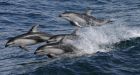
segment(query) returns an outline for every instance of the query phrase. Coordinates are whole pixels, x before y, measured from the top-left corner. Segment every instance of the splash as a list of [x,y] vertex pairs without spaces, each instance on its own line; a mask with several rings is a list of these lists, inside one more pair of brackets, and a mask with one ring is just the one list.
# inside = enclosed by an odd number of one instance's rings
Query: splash
[[81,29],[77,31],[77,35],[78,35],[81,37],[77,40],[75,40],[71,43],[76,46],[80,51],[76,52],[79,53],[79,52],[83,54],[88,53],[86,54],[91,54],[95,53],[99,51],[100,52],[107,52],[111,50],[112,50],[113,46],[110,46],[116,43],[121,41],[128,40],[131,38],[140,37],[140,28],[137,27],[127,26],[126,25],[117,23],[118,24],[114,24],[113,26],[113,24],[101,26],[99,27],[89,27],[81,28]]

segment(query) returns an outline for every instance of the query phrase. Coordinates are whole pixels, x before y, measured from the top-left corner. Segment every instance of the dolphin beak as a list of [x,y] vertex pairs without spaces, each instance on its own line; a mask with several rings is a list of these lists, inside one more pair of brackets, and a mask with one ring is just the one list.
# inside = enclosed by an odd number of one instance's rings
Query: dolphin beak
[[37,53],[35,50],[34,54],[36,55]]
[[5,47],[8,47],[10,45],[6,44]]

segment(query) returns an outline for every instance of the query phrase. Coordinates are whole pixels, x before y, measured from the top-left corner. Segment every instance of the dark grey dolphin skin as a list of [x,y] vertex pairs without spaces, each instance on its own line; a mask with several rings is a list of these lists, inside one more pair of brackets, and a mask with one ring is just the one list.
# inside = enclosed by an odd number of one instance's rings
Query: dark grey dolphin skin
[[59,15],[59,17],[61,17],[69,21],[72,25],[80,27],[91,26],[100,26],[105,24],[108,23],[113,22],[109,20],[99,19],[98,19],[91,15],[91,10],[87,10],[85,13],[81,13],[69,12],[65,12]]
[[73,51],[78,50],[75,46],[69,43],[71,41],[75,39],[78,39],[79,37],[80,36],[76,35],[76,31],[78,30],[76,30],[70,34],[61,34],[52,36],[49,40],[48,38],[48,43],[47,44],[42,46],[38,48],[37,49],[35,52],[35,54],[40,55],[46,55],[51,58],[54,57],[61,55],[65,53],[75,52]]
[[75,52],[73,51],[77,49],[77,48],[70,44],[63,44],[59,42],[55,43],[48,44],[38,47],[34,53],[34,54],[39,55],[46,55],[50,58],[51,58],[57,57],[65,53],[70,53]]
[[5,47],[12,46],[17,46],[25,50],[28,50],[25,46],[37,44],[43,42],[44,42],[49,39],[49,38],[53,35],[42,32],[39,32],[37,29],[37,27],[40,25],[35,25],[26,33],[22,34],[15,37],[10,38],[6,44]]
[[69,40],[73,40],[79,38],[79,37],[76,33],[77,30],[75,30],[70,34],[61,34],[55,35],[51,37],[48,39],[48,43],[55,43],[60,42],[60,41],[64,43],[65,42]]

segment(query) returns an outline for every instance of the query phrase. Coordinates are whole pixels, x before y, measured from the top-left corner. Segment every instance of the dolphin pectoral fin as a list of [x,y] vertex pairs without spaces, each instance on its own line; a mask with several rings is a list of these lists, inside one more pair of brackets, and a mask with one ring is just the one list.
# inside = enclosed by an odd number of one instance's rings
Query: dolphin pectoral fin
[[82,27],[78,22],[74,22],[70,21],[70,25],[71,24],[78,27]]
[[77,22],[74,22],[75,25],[79,27],[83,27]]
[[53,58],[53,56],[49,54],[47,55],[49,58]]
[[24,51],[29,51],[29,49],[27,47],[23,46],[19,46],[19,48],[26,50]]
[[46,55],[50,58],[55,58],[58,57],[54,54],[48,54]]

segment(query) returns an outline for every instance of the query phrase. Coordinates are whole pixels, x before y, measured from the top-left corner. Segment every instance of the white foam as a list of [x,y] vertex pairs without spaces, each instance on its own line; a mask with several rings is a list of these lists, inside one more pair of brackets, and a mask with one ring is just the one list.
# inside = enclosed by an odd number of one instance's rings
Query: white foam
[[79,53],[86,53],[90,54],[98,52],[98,51],[103,52],[107,52],[113,49],[112,48],[111,46],[109,47],[105,45],[111,45],[118,42],[126,40],[129,40],[131,38],[140,37],[140,28],[137,27],[137,28],[131,26],[127,26],[123,24],[116,23],[114,24],[106,25],[98,27],[89,27],[81,28],[80,31],[79,29],[77,33],[81,38],[77,40],[75,40],[73,41],[73,45],[74,45],[79,49],[81,50],[77,53],[81,52]]

